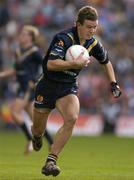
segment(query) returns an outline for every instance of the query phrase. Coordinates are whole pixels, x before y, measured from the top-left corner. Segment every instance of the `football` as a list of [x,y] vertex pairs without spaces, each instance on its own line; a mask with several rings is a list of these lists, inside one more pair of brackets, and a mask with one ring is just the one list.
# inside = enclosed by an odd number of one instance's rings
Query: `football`
[[83,56],[85,59],[89,58],[89,54],[86,48],[80,45],[73,45],[71,46],[67,49],[67,51],[65,57],[66,60],[73,60],[77,59],[82,52],[84,52]]

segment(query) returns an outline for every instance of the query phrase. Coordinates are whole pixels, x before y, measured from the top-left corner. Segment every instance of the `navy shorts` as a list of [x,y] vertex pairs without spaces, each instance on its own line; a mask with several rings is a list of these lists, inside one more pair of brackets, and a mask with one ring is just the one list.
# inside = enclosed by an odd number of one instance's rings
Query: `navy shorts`
[[35,95],[34,106],[37,108],[47,108],[54,109],[55,107],[56,100],[69,94],[73,94],[77,95],[78,91],[78,86],[76,82],[74,83],[64,83],[58,82],[47,80],[43,78],[37,83],[35,91]]

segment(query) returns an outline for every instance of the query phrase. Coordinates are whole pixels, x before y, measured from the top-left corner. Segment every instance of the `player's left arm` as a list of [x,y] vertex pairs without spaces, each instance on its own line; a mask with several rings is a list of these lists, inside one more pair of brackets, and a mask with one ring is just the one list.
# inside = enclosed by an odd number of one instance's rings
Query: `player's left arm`
[[110,82],[111,87],[111,91],[114,97],[117,98],[121,95],[121,91],[119,85],[117,83],[115,76],[114,70],[112,65],[110,61],[107,62],[109,63],[103,64],[102,65],[104,68]]
[[93,49],[92,48],[91,55],[95,57],[104,68],[108,78],[110,82],[111,90],[112,93],[115,98],[116,98],[120,97],[121,93],[120,87],[119,86],[116,80],[115,74],[112,64],[109,59],[108,57],[108,53],[107,52],[101,44],[99,41]]

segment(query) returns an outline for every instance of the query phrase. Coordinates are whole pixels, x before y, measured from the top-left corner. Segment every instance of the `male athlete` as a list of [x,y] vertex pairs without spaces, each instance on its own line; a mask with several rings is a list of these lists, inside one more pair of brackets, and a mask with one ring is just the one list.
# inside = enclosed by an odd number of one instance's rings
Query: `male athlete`
[[[25,123],[22,111],[24,110],[27,112],[31,119],[32,119],[32,107],[34,96],[34,84],[36,80],[39,73],[39,70],[41,66],[42,62],[42,56],[39,49],[36,45],[36,41],[39,35],[39,31],[36,27],[29,25],[25,25],[22,29],[19,35],[18,41],[20,46],[16,49],[15,54],[15,59],[14,68],[9,69],[2,72],[0,72],[0,78],[10,77],[11,76],[15,74],[18,85],[18,89],[16,94],[16,98],[14,100],[11,111],[14,120],[21,129],[22,131],[25,135],[28,141],[28,142],[25,149],[25,154],[29,153],[32,149],[32,137],[31,133]],[[45,131],[45,135],[50,145],[54,142],[53,141],[51,137],[47,131]]]
[[111,91],[114,97],[117,98],[121,95],[120,89],[116,81],[114,71],[111,63],[108,57],[107,51],[104,48],[100,43],[94,36],[97,29],[98,23],[98,15],[96,9],[90,6],[85,6],[79,10],[76,22],[76,26],[65,30],[55,35],[50,45],[46,55],[43,62],[43,67],[44,75],[37,84],[36,89],[34,105],[33,122],[32,130],[33,136],[33,148],[37,151],[41,148],[42,144],[42,134],[46,127],[47,119],[52,109],[56,108],[63,117],[64,122],[56,134],[54,141],[51,147],[50,152],[42,169],[42,173],[46,175],[46,176],[50,175],[57,176],[60,172],[60,168],[56,164],[57,159],[60,153],[67,142],[71,136],[73,128],[78,117],[80,108],[79,104],[79,100],[77,96],[78,87],[77,84],[77,77],[82,68],[86,66],[90,63],[90,59],[83,59],[83,53],[75,60],[70,61],[65,59],[65,55],[68,48],[73,45],[76,44],[84,46],[88,51],[90,56],[92,56],[98,60],[98,61],[106,71],[111,87]]

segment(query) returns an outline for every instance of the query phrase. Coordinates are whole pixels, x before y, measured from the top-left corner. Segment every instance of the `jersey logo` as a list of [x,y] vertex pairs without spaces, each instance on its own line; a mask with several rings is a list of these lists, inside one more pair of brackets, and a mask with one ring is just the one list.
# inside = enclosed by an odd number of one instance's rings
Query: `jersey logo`
[[55,50],[59,52],[62,52],[64,50],[58,49],[56,48]]
[[64,42],[62,40],[58,40],[60,41],[56,44],[63,47],[64,46]]
[[38,95],[36,99],[37,99],[38,102],[42,102],[44,99],[42,95]]

